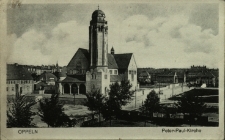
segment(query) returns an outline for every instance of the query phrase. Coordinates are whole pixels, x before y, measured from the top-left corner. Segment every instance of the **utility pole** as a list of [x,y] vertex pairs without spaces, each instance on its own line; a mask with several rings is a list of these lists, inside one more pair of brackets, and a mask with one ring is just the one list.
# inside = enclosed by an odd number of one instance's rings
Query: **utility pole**
[[183,81],[182,83],[182,94],[183,92]]
[[172,98],[173,96],[174,88],[174,84],[172,84]]
[[159,83],[159,93],[158,94],[160,99],[160,81]]
[[136,108],[136,86],[135,88],[135,110]]

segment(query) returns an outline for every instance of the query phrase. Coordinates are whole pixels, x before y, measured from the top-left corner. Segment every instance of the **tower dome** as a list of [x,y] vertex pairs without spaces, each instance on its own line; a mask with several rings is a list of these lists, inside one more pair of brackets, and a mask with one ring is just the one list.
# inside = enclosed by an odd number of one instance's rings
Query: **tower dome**
[[105,17],[105,13],[101,10],[97,9],[99,10],[95,10],[92,14],[92,20],[94,18],[101,17]]

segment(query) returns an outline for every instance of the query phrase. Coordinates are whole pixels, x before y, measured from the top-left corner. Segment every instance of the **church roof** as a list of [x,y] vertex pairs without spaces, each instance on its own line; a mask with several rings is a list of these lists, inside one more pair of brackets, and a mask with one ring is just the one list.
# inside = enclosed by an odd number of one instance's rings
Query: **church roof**
[[89,59],[89,53],[87,49],[80,48],[77,50],[79,50],[84,54],[88,61]]
[[31,75],[28,71],[28,70],[23,67],[22,65],[14,64],[7,64],[7,80],[33,80],[33,79]]
[[74,58],[75,56],[79,51],[83,53],[87,60],[89,61],[89,53],[87,49],[79,48],[78,49],[70,61],[67,66],[70,65],[70,64]]
[[118,69],[118,67],[115,59],[113,55],[112,54],[108,54],[108,68],[111,69]]
[[86,81],[82,81],[76,78],[71,77],[67,76],[63,81],[62,79],[62,82],[66,82],[69,83],[67,82],[76,83],[82,83]]
[[[111,69],[127,69],[129,65],[131,58],[133,54],[131,53],[126,53],[122,54],[107,54],[108,60],[108,68]],[[78,51],[82,52],[89,62],[89,51],[87,49],[79,48],[75,54],[77,53]],[[68,65],[70,64],[72,60],[75,56],[76,55],[74,55],[72,59],[71,60]]]
[[131,58],[133,54],[131,53],[127,53],[123,54],[114,54],[114,57],[118,66],[119,69],[127,69],[129,65]]
[[124,75],[110,75],[110,82],[117,82],[118,81],[119,82],[123,80],[124,79]]

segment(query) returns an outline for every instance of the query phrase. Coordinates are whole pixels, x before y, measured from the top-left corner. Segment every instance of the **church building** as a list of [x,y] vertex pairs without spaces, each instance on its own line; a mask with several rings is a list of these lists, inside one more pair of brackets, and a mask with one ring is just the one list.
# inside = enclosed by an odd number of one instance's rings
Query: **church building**
[[61,94],[71,94],[75,93],[79,94],[80,93],[84,94],[91,91],[93,89],[99,89],[102,94],[106,94],[109,90],[109,85],[115,82],[119,82],[122,80],[129,80],[132,85],[131,90],[135,90],[138,87],[137,82],[137,65],[135,61],[134,54],[130,53],[117,54],[112,46],[111,51],[112,52],[108,53],[108,28],[106,18],[104,12],[98,9],[92,13],[92,18],[90,22],[89,31],[89,50],[81,48],[79,48],[70,61],[67,66],[67,71],[66,75],[62,75],[59,80],[59,84],[58,89]]

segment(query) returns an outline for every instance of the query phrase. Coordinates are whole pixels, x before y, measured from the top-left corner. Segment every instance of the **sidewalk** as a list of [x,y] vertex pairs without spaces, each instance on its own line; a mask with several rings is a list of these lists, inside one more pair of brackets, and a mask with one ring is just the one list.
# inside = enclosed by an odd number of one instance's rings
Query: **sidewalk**
[[[26,94],[25,96],[31,97],[40,96],[45,97],[49,97],[50,99],[51,95],[52,94]],[[60,94],[59,98],[74,98],[74,95],[73,94],[69,95],[71,94],[64,94],[62,95]],[[82,94],[78,94],[80,95],[75,95],[75,97],[76,99],[81,98],[87,99],[85,98],[87,98],[86,95]],[[7,95],[10,96],[16,96],[14,95]]]

